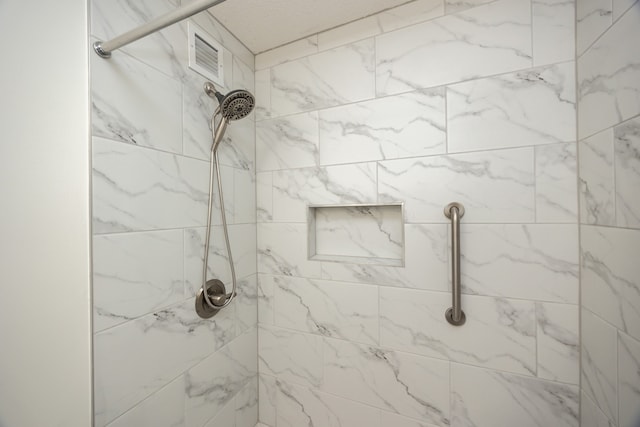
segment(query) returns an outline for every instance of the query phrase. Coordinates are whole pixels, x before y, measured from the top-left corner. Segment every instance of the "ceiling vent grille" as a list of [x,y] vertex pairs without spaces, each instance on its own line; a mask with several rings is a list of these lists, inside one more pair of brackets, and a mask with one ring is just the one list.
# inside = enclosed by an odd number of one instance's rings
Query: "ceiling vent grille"
[[223,48],[217,41],[199,27],[190,21],[188,24],[189,60],[189,67],[213,82],[224,87],[223,64]]

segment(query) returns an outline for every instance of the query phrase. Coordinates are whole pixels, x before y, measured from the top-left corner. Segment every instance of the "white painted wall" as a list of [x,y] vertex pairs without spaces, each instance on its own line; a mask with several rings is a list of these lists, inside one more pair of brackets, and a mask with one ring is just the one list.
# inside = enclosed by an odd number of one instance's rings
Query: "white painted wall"
[[89,87],[87,2],[83,0],[64,0],[53,2],[27,2],[19,0],[3,0],[0,4],[0,51],[2,55],[0,73],[0,427],[46,426],[85,427],[91,425],[90,217]]

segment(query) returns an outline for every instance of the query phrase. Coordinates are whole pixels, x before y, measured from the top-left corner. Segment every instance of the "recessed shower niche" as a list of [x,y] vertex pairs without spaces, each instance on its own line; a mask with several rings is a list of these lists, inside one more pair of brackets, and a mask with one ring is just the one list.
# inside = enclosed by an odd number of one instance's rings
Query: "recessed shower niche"
[[391,266],[404,266],[404,226],[403,203],[398,203],[384,204],[321,205],[309,205],[308,210],[308,255],[310,260]]

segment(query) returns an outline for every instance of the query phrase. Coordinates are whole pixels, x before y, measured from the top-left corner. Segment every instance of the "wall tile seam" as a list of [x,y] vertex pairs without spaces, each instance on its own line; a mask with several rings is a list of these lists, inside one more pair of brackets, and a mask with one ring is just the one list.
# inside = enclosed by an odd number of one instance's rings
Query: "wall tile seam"
[[[428,289],[408,287],[387,285],[358,281],[346,280],[337,280],[325,278],[298,276],[293,276],[277,274],[273,274],[269,272],[258,272],[257,275],[269,278],[292,279],[297,279],[315,282],[319,281],[324,282],[329,282],[333,285],[337,285],[342,284],[373,287],[377,287],[387,289],[394,289],[401,293],[404,291],[413,292],[442,294],[450,295],[450,291],[445,291],[434,289]],[[473,298],[492,299],[496,299],[512,301],[546,304],[554,304],[566,306],[578,307],[579,303],[564,302],[560,301],[525,298],[520,298],[505,296],[478,294],[474,294],[466,293],[463,289],[462,295]],[[385,267],[383,268],[390,268],[406,270],[406,267]]]
[[[315,112],[320,112],[351,105],[356,105],[367,102],[418,92],[422,92],[444,88],[447,89],[451,86],[478,81],[506,76],[534,70],[549,68],[556,66],[576,62],[572,59],[538,66],[529,66],[506,72],[481,76],[453,82],[442,85],[430,86],[422,87],[390,94],[380,94],[375,93],[373,97],[331,106],[294,112],[281,115],[273,115],[272,108],[269,109],[270,117],[260,120],[256,120],[256,124],[267,121]],[[576,98],[573,102],[574,106],[578,100],[578,95],[576,91]],[[571,142],[576,140],[570,140],[568,141],[557,141],[560,142]],[[378,74],[374,71],[374,80]]]
[[626,334],[624,335],[628,335],[627,332],[621,329],[614,324],[605,319],[598,314],[593,311],[588,307],[583,305],[580,306],[581,311],[584,310],[611,329],[615,330],[617,336],[619,331]]
[[[636,0],[632,5],[625,9],[623,13],[608,26],[606,30],[601,33],[588,47],[586,47],[582,53],[577,52],[577,60],[579,60],[586,54],[592,50],[593,46],[605,36],[609,31],[613,29],[616,25],[636,4],[638,0]],[[578,25],[576,25],[576,32],[578,32]],[[579,22],[576,18],[576,24]],[[576,35],[576,41],[577,39],[577,33]],[[577,42],[576,44],[576,50],[577,48]],[[575,1],[581,1],[577,0]],[[576,9],[577,12],[577,6]]]
[[[376,163],[377,164],[405,160],[412,160],[429,159],[443,157],[447,157],[471,154],[477,154],[497,152],[501,152],[511,150],[518,150],[533,149],[533,155],[534,161],[536,156],[535,149],[539,147],[551,147],[561,145],[576,144],[574,139],[569,141],[563,141],[541,144],[527,145],[512,147],[495,147],[483,149],[463,151],[447,152],[432,154],[391,158],[366,160],[351,162],[324,164],[317,164],[313,166],[305,166],[275,169],[268,169],[262,170],[258,167],[255,174],[264,173],[273,173],[291,171],[295,171],[344,166],[353,165],[359,165]],[[531,176],[535,176],[535,173]]]
[[[578,138],[578,144],[582,144],[586,143],[586,140],[591,138],[602,133],[609,131],[614,131],[615,133],[615,128],[622,125],[626,124],[628,122],[640,119],[640,114],[638,114],[607,127],[599,130],[587,135],[582,136]],[[579,81],[575,82],[579,85]],[[578,100],[578,104],[580,104],[580,100]],[[615,141],[615,135],[614,138]]]
[[640,228],[636,228],[627,226],[611,225],[602,224],[584,223],[579,223],[580,227],[589,227],[607,229],[621,230],[625,230],[633,232],[640,232]]
[[[186,231],[204,229],[206,228],[206,218],[204,218],[202,225],[191,225],[179,227],[160,228],[142,229],[134,229],[125,231],[107,232],[94,232],[92,236],[94,237],[103,236],[126,236],[134,234],[139,234],[161,232],[182,230]],[[259,223],[253,222],[229,222],[228,225],[230,229],[234,227],[244,227],[257,225]],[[217,228],[222,227],[222,223],[217,224],[212,224],[212,228]]]
[[[634,230],[640,230],[640,229],[601,225],[595,224],[579,224],[574,221],[561,222],[557,221],[553,222],[549,221],[541,222],[524,221],[510,222],[501,221],[497,222],[475,221],[463,221],[460,226],[470,225],[476,225],[497,226],[501,225],[508,226],[513,226],[524,225],[531,226],[535,225],[564,226],[581,226],[599,226],[609,228],[616,228]],[[263,225],[307,225],[306,221],[293,221],[269,220],[267,221],[259,221],[254,224]],[[414,221],[405,219],[403,225],[423,225],[427,226],[446,225],[450,225],[450,221],[445,219],[440,222],[436,222]],[[352,204],[338,202],[330,205],[337,207]],[[388,267],[399,268],[395,266],[384,266],[374,264],[373,267]],[[344,264],[368,265],[372,264],[364,264],[346,263]],[[253,222],[248,224],[236,224],[239,225],[253,225]],[[383,204],[392,203],[386,201],[379,203]],[[395,202],[403,202],[403,200],[398,200]],[[188,227],[191,228],[203,228],[201,227]],[[106,235],[104,233],[96,235]],[[364,204],[372,204],[367,202]]]
[[[127,326],[134,322],[161,312],[169,311],[183,305],[193,299],[195,305],[195,299],[196,295],[190,295],[179,300],[166,305],[161,306],[132,318],[129,318],[121,322],[99,330],[92,331],[92,335],[94,336],[110,332],[117,328]],[[253,273],[237,279],[238,283],[244,280],[249,280],[255,275],[257,280],[258,273]],[[183,281],[185,286],[187,281]]]
[[617,427],[617,424],[606,415],[594,401],[592,397],[587,394],[581,387],[580,390],[581,394],[580,399],[581,410],[580,415],[582,415],[582,397],[588,399],[592,407],[600,414],[601,418],[607,421],[608,425],[602,427]]

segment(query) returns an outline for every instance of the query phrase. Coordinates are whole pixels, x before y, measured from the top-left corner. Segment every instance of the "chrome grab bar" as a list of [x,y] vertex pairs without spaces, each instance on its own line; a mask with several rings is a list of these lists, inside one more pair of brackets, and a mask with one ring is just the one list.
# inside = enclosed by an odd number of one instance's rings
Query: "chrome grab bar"
[[460,220],[464,215],[465,210],[462,204],[454,202],[449,204],[445,207],[444,213],[447,218],[451,219],[451,255],[452,277],[452,307],[446,310],[445,317],[449,323],[455,326],[460,326],[464,324],[466,320],[466,316],[461,307],[460,254]]

